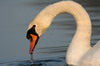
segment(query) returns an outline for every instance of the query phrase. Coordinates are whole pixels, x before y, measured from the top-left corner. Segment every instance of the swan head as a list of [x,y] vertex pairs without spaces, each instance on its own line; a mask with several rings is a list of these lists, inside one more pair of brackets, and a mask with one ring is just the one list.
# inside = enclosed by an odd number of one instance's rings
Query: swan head
[[36,25],[34,25],[27,31],[27,35],[26,36],[28,40],[29,38],[30,42],[30,48],[29,53],[32,54],[33,54],[33,51],[39,39],[39,36],[35,29],[36,29]]
[[30,42],[30,48],[29,53],[32,54],[33,54],[33,51],[38,41],[40,36],[46,31],[47,27],[46,28],[45,24],[42,23],[41,25],[39,22],[33,21],[35,22],[30,23],[28,28],[27,35],[26,36],[28,40],[29,38]]

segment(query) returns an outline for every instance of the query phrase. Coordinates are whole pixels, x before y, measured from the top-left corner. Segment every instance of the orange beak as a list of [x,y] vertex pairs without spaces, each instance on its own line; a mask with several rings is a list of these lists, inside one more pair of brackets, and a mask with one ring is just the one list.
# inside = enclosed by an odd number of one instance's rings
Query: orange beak
[[33,51],[36,45],[38,37],[36,35],[30,34],[31,37],[30,42],[30,48],[29,53],[32,54],[33,54]]

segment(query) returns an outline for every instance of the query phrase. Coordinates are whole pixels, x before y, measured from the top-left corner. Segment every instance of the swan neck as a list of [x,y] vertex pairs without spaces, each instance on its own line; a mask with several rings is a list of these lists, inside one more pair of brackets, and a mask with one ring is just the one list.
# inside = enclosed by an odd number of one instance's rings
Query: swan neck
[[90,18],[85,9],[79,4],[75,2],[71,1],[61,1],[63,2],[56,3],[47,7],[40,13],[40,17],[41,17],[43,18],[39,20],[41,20],[43,25],[45,25],[45,29],[46,28],[43,33],[44,33],[47,28],[51,25],[53,19],[59,14],[64,13],[68,13],[72,15],[76,21],[76,24],[77,26],[75,34],[68,48],[67,54],[66,57],[66,62],[67,64],[76,65],[79,61],[82,56],[91,48],[90,44],[91,32],[91,23]]
[[[87,13],[83,7],[77,3],[72,1],[60,1],[62,2],[55,3],[51,5],[48,6],[40,12],[32,22],[30,25],[31,28],[32,24],[36,24],[34,23],[38,24],[36,23],[41,24],[40,27],[41,25],[43,29],[42,33],[41,30],[39,34],[42,35],[51,24],[53,19],[59,14],[64,13],[69,13],[70,14],[75,18],[77,26],[77,29],[82,30],[80,29],[85,30],[86,30],[88,31],[83,33],[86,33],[91,32],[91,24],[90,19]],[[88,29],[86,28],[89,27]]]
[[67,64],[76,65],[81,57],[90,49],[90,45],[91,31],[91,22],[89,16],[83,7],[79,4],[75,2],[71,1],[60,1],[62,2],[55,3],[46,7],[45,9],[40,12],[32,22],[31,24],[30,22],[29,28],[32,27],[33,24],[37,24],[37,28],[38,27],[36,30],[40,37],[47,29],[51,24],[53,19],[59,14],[64,13],[68,13],[72,15],[76,21],[77,29],[76,27],[76,32],[72,40],[67,52]]

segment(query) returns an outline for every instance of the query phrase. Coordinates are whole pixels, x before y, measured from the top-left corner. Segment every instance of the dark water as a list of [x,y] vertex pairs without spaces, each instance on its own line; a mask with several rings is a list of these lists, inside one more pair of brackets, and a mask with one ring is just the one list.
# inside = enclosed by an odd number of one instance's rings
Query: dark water
[[66,61],[62,60],[62,58],[54,58],[56,59],[52,58],[50,59],[49,59],[36,60],[32,63],[28,60],[23,61],[25,60],[21,61],[14,61],[16,62],[12,61],[14,62],[1,63],[0,65],[5,66],[56,66],[54,65],[59,66],[65,66],[67,64],[63,63]]
[[[45,7],[50,4],[60,1],[61,0],[0,0],[0,66],[66,66],[65,61],[65,56],[67,49],[68,46],[75,32],[76,26],[75,27],[75,22],[72,16],[68,14],[63,14],[58,16],[53,20],[53,24],[52,25],[49,29],[40,39],[35,49],[33,57],[34,61],[34,64],[32,65],[30,60],[30,56],[28,52],[29,48],[29,42],[26,38],[26,30],[29,23],[35,16],[37,14]],[[100,1],[98,0],[73,0],[75,1],[83,5],[83,6],[87,11],[89,14],[91,18],[93,30],[92,35],[91,44],[94,45],[99,39],[100,41]]]

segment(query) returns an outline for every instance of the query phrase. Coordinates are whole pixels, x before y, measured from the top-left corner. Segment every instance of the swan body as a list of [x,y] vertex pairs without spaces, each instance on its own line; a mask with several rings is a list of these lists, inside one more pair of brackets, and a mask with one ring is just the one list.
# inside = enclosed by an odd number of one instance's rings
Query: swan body
[[99,41],[95,44],[97,45],[92,46],[94,47],[90,49],[80,60],[77,65],[78,66],[100,66],[100,41]]
[[[91,55],[93,51],[94,55],[96,51],[97,50],[93,49],[94,48],[96,47],[94,47],[91,49],[90,43],[91,33],[91,23],[90,18],[85,9],[79,4],[75,2],[71,1],[60,1],[62,2],[55,3],[51,5],[48,6],[44,9],[36,16],[29,25],[27,34],[27,38],[30,39],[30,54],[32,54],[33,49],[34,51],[35,45],[36,45],[39,38],[50,26],[52,22],[52,21],[54,18],[55,17],[59,14],[64,13],[68,13],[70,14],[75,18],[77,26],[76,32],[68,48],[68,50],[66,56],[66,62],[68,65],[72,65],[83,66],[80,63],[84,64],[86,59],[84,58],[90,57],[90,53]],[[96,45],[100,45],[100,41],[99,44]],[[98,48],[99,50],[99,47]],[[99,54],[100,56],[100,53]]]

